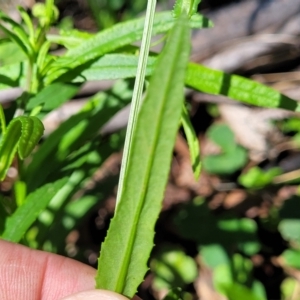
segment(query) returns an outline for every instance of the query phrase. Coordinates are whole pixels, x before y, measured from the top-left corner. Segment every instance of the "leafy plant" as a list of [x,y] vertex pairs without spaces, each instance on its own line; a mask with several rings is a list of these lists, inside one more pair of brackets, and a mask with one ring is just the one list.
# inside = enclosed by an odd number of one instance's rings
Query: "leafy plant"
[[245,149],[240,146],[236,144],[233,133],[228,126],[219,124],[220,125],[213,125],[209,130],[207,134],[209,138],[219,146],[221,147],[223,153],[216,155],[212,155],[208,156],[203,159],[203,165],[206,170],[211,173],[220,174],[230,174],[240,169],[246,162],[247,157]]
[[[199,177],[201,167],[199,142],[184,102],[184,86],[207,93],[225,95],[244,103],[265,107],[283,108],[298,112],[298,102],[254,81],[189,62],[191,28],[201,28],[213,26],[208,19],[196,12],[200,1],[177,0],[173,12],[154,13],[156,1],[148,1],[147,17],[120,23],[94,34],[89,34],[75,30],[63,30],[58,34],[49,34],[50,27],[58,20],[58,11],[53,0],[47,0],[45,4],[37,3],[30,14],[19,7],[22,23],[17,23],[4,13],[0,12],[0,28],[5,36],[0,44],[0,55],[13,48],[15,59],[1,58],[0,90],[20,86],[23,92],[14,104],[0,113],[2,132],[0,147],[0,180],[10,179],[13,185],[8,195],[0,196],[0,234],[3,239],[21,243],[37,248],[64,253],[63,242],[67,234],[79,224],[89,212],[113,190],[116,178],[109,184],[101,183],[101,190],[94,189],[87,191],[86,187],[95,173],[112,153],[121,149],[125,140],[124,152],[116,208],[105,242],[102,244],[95,287],[112,290],[132,298],[148,269],[147,264],[153,245],[154,227],[160,211],[165,188],[168,178],[173,149],[178,129],[182,125],[188,143],[195,180]],[[174,219],[179,231],[183,236],[196,242],[200,254],[214,271],[216,289],[231,299],[264,299],[264,293],[260,285],[252,277],[252,265],[247,257],[256,254],[260,248],[256,233],[258,228],[253,220],[238,217],[231,213],[213,214],[204,201],[185,206]],[[208,132],[208,137],[221,147],[222,154],[203,158],[203,167],[209,172],[219,174],[230,174],[242,168],[246,162],[246,151],[235,143],[233,134],[226,125],[213,125]],[[107,91],[94,94],[78,112],[62,123],[49,135],[42,137],[44,128],[41,121],[50,112],[60,107],[76,94],[84,82],[105,79],[120,79]],[[100,132],[107,122],[132,100],[132,111],[126,136],[122,131],[106,136]],[[181,287],[195,279],[195,266],[183,252],[177,251],[174,260],[167,255],[165,262],[171,265],[182,258],[193,273],[190,278],[182,278],[181,282],[170,280],[170,288],[174,284]],[[260,174],[256,176],[243,175],[239,178],[244,186],[255,188],[269,183],[274,174]],[[161,53],[156,54],[149,52],[151,36],[163,33],[167,36],[165,45]],[[298,242],[297,237],[290,237],[283,218],[279,227],[284,236]],[[182,296],[179,290],[173,289],[166,298],[178,299]],[[64,48],[65,52],[60,57],[51,51],[53,45]],[[109,8],[119,8],[123,1],[113,1]],[[132,44],[142,39],[141,50]],[[133,89],[128,79],[135,77],[136,81]],[[10,178],[11,169],[16,170],[17,176]],[[225,275],[229,278],[225,283],[219,279]],[[209,256],[214,252],[217,263]],[[180,267],[178,273],[184,273]]]
[[254,167],[247,171],[249,172],[244,174],[240,175],[239,180],[240,183],[244,186],[248,188],[260,188],[265,186],[271,183],[275,176],[280,175],[282,172],[280,168],[272,168],[266,171],[265,172],[258,167]]
[[180,249],[176,249],[176,247],[172,247],[164,247],[155,257],[150,263],[151,269],[155,276],[154,283],[154,288],[157,288],[159,290],[164,288],[167,289],[171,289],[175,287],[184,289],[186,285],[192,283],[196,279],[197,275],[197,267],[195,262],[192,258],[188,256]]

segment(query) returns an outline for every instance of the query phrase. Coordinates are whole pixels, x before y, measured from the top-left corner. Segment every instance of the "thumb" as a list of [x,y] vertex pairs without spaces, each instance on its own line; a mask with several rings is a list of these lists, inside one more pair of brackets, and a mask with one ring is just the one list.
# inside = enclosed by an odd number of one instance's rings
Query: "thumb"
[[94,289],[96,290],[91,290],[77,293],[66,297],[60,300],[127,300],[129,299],[124,296],[111,291],[106,290]]

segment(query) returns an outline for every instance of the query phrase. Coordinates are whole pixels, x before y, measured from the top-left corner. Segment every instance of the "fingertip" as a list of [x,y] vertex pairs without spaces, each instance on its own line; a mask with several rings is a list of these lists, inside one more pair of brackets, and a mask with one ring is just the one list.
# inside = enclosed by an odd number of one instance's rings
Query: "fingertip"
[[94,290],[86,291],[74,294],[66,297],[60,300],[127,300],[129,299],[124,296],[111,291],[96,289],[98,290]]

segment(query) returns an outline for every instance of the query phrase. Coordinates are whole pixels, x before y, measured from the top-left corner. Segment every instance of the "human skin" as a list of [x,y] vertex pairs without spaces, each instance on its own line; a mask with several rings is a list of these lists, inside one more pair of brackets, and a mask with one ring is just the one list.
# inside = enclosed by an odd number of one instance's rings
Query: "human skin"
[[57,255],[41,251],[30,249],[24,246],[0,240],[0,300],[7,300],[17,299],[28,300],[79,300],[83,299],[92,300],[96,299],[107,300],[128,300],[126,297],[112,292],[94,289],[95,283],[95,276],[96,270],[86,265],[71,259]]

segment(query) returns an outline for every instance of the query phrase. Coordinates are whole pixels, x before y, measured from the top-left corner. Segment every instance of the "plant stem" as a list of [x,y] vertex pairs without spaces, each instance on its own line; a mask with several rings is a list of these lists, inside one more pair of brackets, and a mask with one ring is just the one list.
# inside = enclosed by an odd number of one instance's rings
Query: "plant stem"
[[131,107],[127,129],[124,147],[118,190],[116,204],[118,205],[123,189],[123,185],[124,179],[128,165],[128,159],[130,151],[132,136],[135,126],[138,114],[141,106],[143,89],[144,85],[145,75],[150,46],[151,41],[152,29],[155,11],[156,4],[156,0],[148,0],[146,14],[145,19],[145,23],[138,64],[137,69],[137,73],[134,87],[132,100]]

